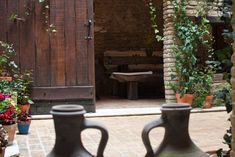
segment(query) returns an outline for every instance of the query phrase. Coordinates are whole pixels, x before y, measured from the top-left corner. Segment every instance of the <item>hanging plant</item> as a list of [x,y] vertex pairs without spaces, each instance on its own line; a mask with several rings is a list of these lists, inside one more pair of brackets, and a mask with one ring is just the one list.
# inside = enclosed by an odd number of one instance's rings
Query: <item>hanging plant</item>
[[161,41],[162,40],[162,36],[159,34],[160,32],[158,28],[156,17],[157,16],[156,12],[156,8],[153,4],[152,0],[149,0],[148,4],[149,12],[151,23],[151,25],[154,31],[155,37],[155,38],[157,41]]
[[[54,24],[50,23],[49,19],[50,7],[49,0],[38,0],[38,1],[43,7],[43,9],[41,13],[42,13],[44,18],[44,22],[46,26],[46,30],[49,34],[54,33],[56,33],[57,32],[56,27]],[[24,3],[24,14],[21,18],[17,13],[12,13],[8,19],[11,21],[16,22],[16,21],[20,21],[25,22],[27,18],[28,15],[29,17],[31,13],[35,8],[31,6],[30,5],[30,0],[25,0]]]
[[49,19],[50,9],[50,4],[49,0],[39,0],[39,3],[43,6],[43,10],[42,13],[44,16],[44,22],[47,27],[46,30],[49,34],[54,33],[58,32],[57,31],[56,26],[54,24],[50,23]]

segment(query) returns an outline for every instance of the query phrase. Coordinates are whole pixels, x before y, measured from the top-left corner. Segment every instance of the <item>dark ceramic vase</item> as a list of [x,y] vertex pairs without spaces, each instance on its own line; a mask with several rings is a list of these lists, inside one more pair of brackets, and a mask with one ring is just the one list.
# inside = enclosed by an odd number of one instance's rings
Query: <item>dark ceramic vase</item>
[[55,105],[57,106],[53,106],[51,112],[50,112],[53,116],[55,129],[56,139],[54,147],[51,152],[46,156],[49,157],[95,157],[89,153],[84,147],[81,140],[81,132],[85,129],[90,128],[94,128],[100,130],[102,135],[101,140],[98,147],[97,157],[103,157],[104,150],[108,140],[108,132],[105,127],[98,123],[91,121],[85,119],[84,116],[85,111],[83,107],[79,105]]
[[[192,142],[188,130],[189,119],[191,107],[189,105],[185,104],[179,104],[173,103],[171,104],[163,104],[161,108],[162,114],[162,115],[159,120],[155,120],[147,124],[144,128],[142,132],[142,139],[144,144],[147,151],[145,157],[208,157],[210,156],[203,152]],[[152,129],[157,127],[161,127],[165,128],[165,134],[163,140],[158,148],[154,152],[150,144],[149,133]]]

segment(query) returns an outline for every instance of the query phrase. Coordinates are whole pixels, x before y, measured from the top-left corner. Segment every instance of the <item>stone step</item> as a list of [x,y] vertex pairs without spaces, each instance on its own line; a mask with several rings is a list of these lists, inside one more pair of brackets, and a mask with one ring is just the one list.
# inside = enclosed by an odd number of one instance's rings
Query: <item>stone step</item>
[[5,157],[19,157],[20,153],[19,151],[19,147],[17,142],[18,141],[14,140],[12,145],[8,146],[7,147],[5,151]]

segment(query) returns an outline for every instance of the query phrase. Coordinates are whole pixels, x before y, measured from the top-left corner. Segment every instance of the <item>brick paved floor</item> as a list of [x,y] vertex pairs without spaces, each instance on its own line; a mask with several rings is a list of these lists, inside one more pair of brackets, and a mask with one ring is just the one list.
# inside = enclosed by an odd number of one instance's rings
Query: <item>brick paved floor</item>
[[[104,117],[88,118],[88,119],[100,122],[104,124],[108,128],[110,137],[105,152],[105,157],[143,157],[145,153],[145,149],[142,143],[141,136],[141,132],[145,124],[159,117],[159,115],[149,115],[147,116],[140,116],[108,117]],[[227,145],[222,144],[222,138],[226,130],[230,125],[227,120],[229,116],[226,112],[211,112],[209,113],[195,113],[191,114],[190,125],[190,133],[191,137],[196,144],[205,151],[215,150],[222,147],[227,149]],[[47,153],[51,150],[54,145],[55,135],[54,133],[53,120],[33,120],[31,126],[29,135],[16,135],[17,142],[20,148],[21,157],[45,157]],[[92,129],[88,129],[82,133],[82,137],[84,142],[85,147],[93,154],[96,154],[97,144],[99,140],[100,135],[98,131]],[[150,133],[150,138],[152,139],[153,147],[156,147],[162,139],[164,130],[161,128],[155,129]]]

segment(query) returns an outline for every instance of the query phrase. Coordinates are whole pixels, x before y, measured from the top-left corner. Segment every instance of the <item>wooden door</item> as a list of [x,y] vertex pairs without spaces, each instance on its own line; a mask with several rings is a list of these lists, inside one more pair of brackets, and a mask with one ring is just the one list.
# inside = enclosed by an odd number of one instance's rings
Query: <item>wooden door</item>
[[[50,23],[55,24],[57,32],[47,36],[45,31],[41,28],[41,24],[40,17],[41,19],[40,11],[37,12],[36,17],[36,27],[36,46],[35,77],[35,82],[33,90],[33,96],[34,100],[53,101],[62,101],[71,102],[83,100],[90,100],[89,105],[91,105],[88,110],[93,111],[94,109],[94,57],[93,22],[93,0],[50,0]],[[37,7],[40,10],[40,7]]]
[[[36,103],[33,107],[41,108],[55,103],[81,103],[90,111],[94,111],[94,84],[95,79],[94,70],[94,62],[93,17],[93,0],[46,0],[41,3],[37,0],[0,0],[0,22],[3,26],[0,33],[0,40],[13,44],[17,54],[16,58],[15,58],[22,71],[25,70],[33,70],[33,76],[34,82],[32,90],[32,96]],[[49,33],[46,31],[51,23],[56,27],[57,33]],[[25,20],[9,20],[9,16],[15,14]],[[46,109],[39,109],[43,112],[50,110],[50,106]],[[29,14],[26,16],[26,10]],[[45,6],[49,5],[49,9]]]

